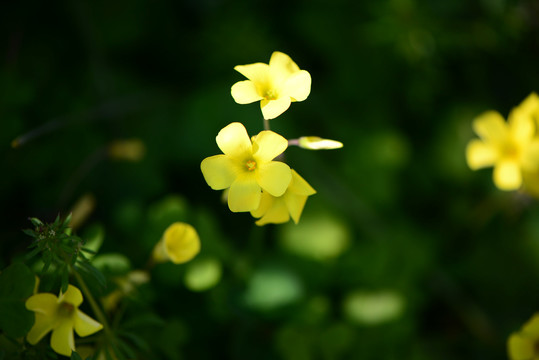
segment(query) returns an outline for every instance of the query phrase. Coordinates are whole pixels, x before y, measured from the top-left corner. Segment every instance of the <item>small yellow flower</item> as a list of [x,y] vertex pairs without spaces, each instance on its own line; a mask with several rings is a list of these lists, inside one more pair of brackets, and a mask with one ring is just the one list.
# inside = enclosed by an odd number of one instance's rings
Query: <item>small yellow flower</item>
[[261,218],[255,223],[260,226],[270,223],[278,224],[288,222],[291,216],[296,225],[298,223],[308,196],[315,194],[316,192],[296,171],[292,169],[292,179],[288,188],[282,196],[276,197],[271,195],[265,191],[262,193],[262,197],[259,208],[251,212],[252,217]]
[[492,111],[485,112],[474,120],[473,125],[474,131],[479,135],[480,139],[475,139],[469,142],[466,151],[467,162],[472,170],[490,166],[494,166],[493,179],[496,186],[502,190],[518,190],[522,184],[522,172],[534,172],[539,166],[539,139],[535,138],[536,132],[536,124],[529,111],[524,111],[522,105],[511,111],[507,123],[498,112]]
[[228,194],[228,204],[231,211],[236,212],[253,211],[259,207],[261,196],[261,189],[273,196],[279,196],[283,195],[291,181],[292,175],[290,168],[285,163],[272,160],[283,152],[288,146],[287,140],[281,136],[271,131],[263,131],[250,139],[244,126],[236,122],[228,125],[218,133],[216,140],[219,147],[225,155],[216,155],[204,159],[201,164],[201,170],[206,181],[213,190],[222,190],[230,188]]
[[41,293],[31,296],[26,302],[26,308],[35,312],[35,323],[27,335],[27,339],[30,344],[34,345],[40,341],[48,332],[52,331],[50,345],[55,352],[62,355],[70,356],[75,347],[73,329],[82,337],[90,335],[102,329],[102,325],[78,309],[83,300],[80,290],[69,284],[66,293],[60,293],[59,297],[49,293]]
[[180,222],[175,222],[166,229],[161,239],[154,248],[153,255],[154,262],[164,262],[169,260],[176,264],[184,263],[195,257],[200,251],[200,239],[198,234],[194,227],[186,223]]
[[534,360],[539,358],[539,313],[537,313],[521,328],[520,332],[511,334],[507,342],[509,357],[512,360]]
[[311,85],[311,76],[307,71],[299,69],[295,62],[286,54],[279,52],[274,52],[270,58],[269,65],[264,63],[257,63],[246,65],[239,65],[233,68],[250,80],[241,81],[234,84],[231,89],[231,93],[235,101],[239,104],[247,104],[258,101],[261,101],[260,105],[264,119],[268,120],[276,118],[287,110],[292,102],[305,100],[309,96]]

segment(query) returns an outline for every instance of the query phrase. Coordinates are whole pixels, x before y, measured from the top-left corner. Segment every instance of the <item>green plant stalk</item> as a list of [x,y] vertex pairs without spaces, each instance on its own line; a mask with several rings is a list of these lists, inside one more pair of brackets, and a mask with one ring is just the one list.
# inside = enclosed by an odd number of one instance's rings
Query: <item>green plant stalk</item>
[[114,334],[111,330],[106,317],[94,298],[82,277],[76,270],[75,268],[71,266],[72,271],[80,286],[82,291],[88,300],[91,308],[96,316],[103,326],[103,330],[105,334],[108,339],[114,340]]

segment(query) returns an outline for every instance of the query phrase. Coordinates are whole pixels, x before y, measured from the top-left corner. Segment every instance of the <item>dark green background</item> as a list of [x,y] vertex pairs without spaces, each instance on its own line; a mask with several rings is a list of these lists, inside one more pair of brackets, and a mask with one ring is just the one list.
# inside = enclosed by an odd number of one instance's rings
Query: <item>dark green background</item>
[[[140,306],[161,316],[167,325],[144,335],[153,347],[140,358],[189,359],[506,359],[505,340],[539,308],[539,208],[536,201],[514,193],[502,193],[492,185],[490,170],[471,172],[464,162],[464,146],[472,137],[471,120],[484,110],[495,109],[505,115],[537,87],[539,79],[539,6],[535,0],[429,1],[400,0],[360,1],[271,1],[233,2],[221,0],[179,1],[13,1],[0,7],[0,118],[1,174],[0,263],[2,269],[24,252],[31,239],[20,231],[30,226],[29,215],[52,221],[58,213],[65,214],[82,193],[92,192],[98,204],[88,223],[101,224],[106,230],[102,252],[122,252],[130,258],[134,268],[142,267],[167,222],[151,220],[163,200],[175,193],[187,204],[167,220],[187,220],[198,228],[202,239],[201,257],[211,255],[223,261],[223,278],[215,288],[201,294],[188,291],[180,280],[185,266],[159,265],[150,284],[142,290]],[[214,141],[219,130],[233,121],[243,122],[252,136],[263,128],[259,105],[236,105],[230,95],[230,85],[243,79],[233,66],[268,61],[274,50],[285,52],[313,76],[311,95],[271,122],[271,129],[289,138],[312,134],[342,141],[344,149],[317,153],[291,147],[286,160],[319,192],[308,201],[303,220],[329,219],[347,234],[351,244],[339,257],[321,262],[291,253],[280,245],[288,226],[256,227],[249,214],[233,214],[220,201],[220,194],[207,187],[199,168],[202,158],[220,153]],[[341,305],[348,294],[357,290],[390,290],[402,295],[406,306],[400,317],[372,327],[349,320]],[[254,274],[268,269],[283,273],[301,290],[292,301],[268,310],[245,303]],[[114,139],[140,137],[148,147],[144,160],[138,163],[103,160],[85,172],[80,170],[94,153]],[[48,130],[17,149],[9,147],[13,138],[45,125]]]

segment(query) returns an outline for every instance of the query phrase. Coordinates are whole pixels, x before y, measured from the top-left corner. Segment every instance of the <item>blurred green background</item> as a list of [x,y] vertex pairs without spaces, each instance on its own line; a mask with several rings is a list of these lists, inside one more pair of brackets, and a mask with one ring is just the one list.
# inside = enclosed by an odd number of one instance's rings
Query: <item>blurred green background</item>
[[[539,208],[537,201],[520,194],[499,192],[492,183],[490,170],[471,172],[464,162],[464,148],[472,137],[471,120],[484,110],[495,109],[505,115],[531,92],[539,90],[539,4],[535,0],[429,1],[408,0],[235,2],[222,0],[154,1],[20,1],[4,3],[1,10],[0,128],[1,166],[0,268],[4,268],[25,251],[31,240],[20,231],[30,226],[29,215],[52,221],[58,213],[66,214],[81,196],[90,192],[96,199],[95,211],[77,233],[83,235],[101,228],[104,240],[100,253],[123,253],[134,268],[142,268],[164,229],[173,221],[189,221],[200,233],[203,249],[194,262],[179,266],[164,263],[153,270],[151,283],[142,287],[130,311],[154,312],[165,321],[141,334],[152,345],[140,357],[150,359],[506,359],[506,338],[539,309]],[[320,152],[289,148],[286,161],[319,192],[309,199],[299,225],[256,227],[250,214],[233,214],[221,202],[221,194],[208,188],[199,169],[202,158],[220,153],[214,139],[220,129],[234,121],[243,122],[252,136],[263,128],[259,104],[237,105],[229,94],[231,85],[244,78],[232,69],[236,65],[267,61],[275,49],[286,53],[313,76],[311,95],[271,122],[272,129],[290,139],[311,134],[344,142],[344,149]],[[111,140],[140,138],[148,150],[140,162],[116,161],[99,155]],[[17,150],[9,145],[16,137],[31,133]]]

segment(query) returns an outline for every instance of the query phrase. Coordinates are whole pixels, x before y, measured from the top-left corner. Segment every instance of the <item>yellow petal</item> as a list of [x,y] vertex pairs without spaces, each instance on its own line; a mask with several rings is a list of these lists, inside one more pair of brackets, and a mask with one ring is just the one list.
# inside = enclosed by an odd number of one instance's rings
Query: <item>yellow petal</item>
[[233,182],[230,188],[228,196],[228,201],[229,209],[233,212],[240,212],[253,211],[259,207],[261,195],[261,187],[257,182],[254,174],[243,174],[234,182]]
[[78,307],[83,301],[82,293],[81,293],[79,289],[74,286],[70,285],[68,285],[68,287],[65,293],[61,293],[58,300],[59,303],[66,302],[74,306],[74,307]]
[[44,315],[51,316],[55,314],[58,303],[58,297],[52,294],[48,293],[41,293],[34,295],[27,299],[25,305],[27,309]]
[[496,161],[498,157],[498,151],[496,147],[490,144],[487,144],[480,140],[476,139],[470,141],[466,149],[466,158],[468,165],[472,170],[476,170],[484,167],[493,166]]
[[266,212],[260,220],[256,221],[256,225],[261,226],[270,223],[279,224],[284,223],[289,221],[290,217],[288,210],[285,203],[282,198],[274,198],[272,205]]
[[522,328],[522,334],[531,337],[535,338],[539,341],[539,313],[536,313]]
[[508,348],[509,356],[511,360],[529,360],[533,359],[534,355],[534,343],[532,339],[525,338],[517,334],[512,334],[508,340]]
[[219,132],[216,138],[217,144],[223,153],[232,157],[242,159],[252,153],[251,141],[243,124],[235,122],[228,125]]
[[238,173],[237,166],[235,162],[231,158],[226,155],[214,155],[216,156],[209,157],[203,160],[201,164],[201,170],[205,180],[210,187],[215,190],[220,190],[228,188],[236,178]]
[[291,169],[292,175],[292,180],[287,191],[288,192],[295,194],[309,196],[314,194],[317,192],[293,169]]
[[261,197],[260,203],[258,208],[255,210],[251,211],[251,215],[256,218],[260,218],[261,217],[265,214],[272,205],[275,198],[269,194],[265,191],[263,191]]
[[278,51],[272,53],[269,64],[270,68],[275,69],[281,73],[286,77],[291,75],[296,72],[300,71],[300,70],[296,63],[287,55]]
[[243,75],[248,79],[254,82],[255,86],[258,88],[259,86],[263,88],[266,87],[271,83],[270,78],[270,70],[268,64],[260,63],[253,63],[255,64],[243,65],[239,65],[234,67],[234,69]]
[[535,132],[535,125],[533,120],[529,114],[524,113],[521,109],[515,108],[510,114],[508,119],[510,132],[513,139],[520,143],[524,142],[525,143],[529,142],[533,136]]
[[502,160],[497,162],[494,168],[493,179],[495,184],[499,189],[508,191],[517,190],[521,186],[522,182],[522,178],[520,169],[517,162],[510,160]]
[[250,79],[245,81],[241,81],[234,84],[231,89],[231,94],[237,104],[247,104],[263,99],[263,97],[259,95],[256,85]]
[[253,155],[257,162],[268,162],[272,160],[276,157],[284,152],[288,146],[288,141],[282,136],[272,131],[265,130],[260,132],[257,136],[253,137]]
[[79,336],[84,337],[92,334],[102,329],[103,325],[90,317],[86,314],[79,310],[76,310],[74,326],[75,330]]
[[523,170],[530,172],[534,172],[539,169],[539,139],[537,138],[532,140],[526,148],[523,156],[521,165]]
[[200,252],[200,240],[198,234],[194,228],[189,224],[181,222],[176,222],[168,227],[164,234],[165,248],[168,256],[173,263],[177,264],[186,262],[190,260]]
[[531,116],[535,116],[539,115],[539,96],[534,92],[533,92],[525,98],[519,105],[518,108],[525,113],[530,115]]
[[256,172],[256,179],[261,188],[267,191],[271,195],[277,197],[282,196],[288,187],[292,178],[291,170],[287,164],[275,161],[270,163],[260,164]]
[[498,112],[492,111],[487,111],[476,118],[473,122],[473,126],[474,130],[483,140],[487,142],[500,143],[504,142],[508,136],[508,128],[506,123],[503,118]]
[[302,212],[306,202],[308,196],[304,195],[300,195],[288,192],[282,197],[290,214],[293,220],[296,224],[298,223]]
[[301,70],[287,78],[284,86],[284,90],[292,99],[292,101],[302,101],[306,99],[310,93],[311,87],[311,77],[309,73],[305,70]]
[[75,350],[74,338],[73,331],[73,321],[65,321],[60,324],[60,326],[53,330],[50,343],[52,348],[56,353],[67,356],[70,356],[72,351]]
[[268,120],[273,119],[277,117],[286,111],[289,107],[291,103],[291,100],[289,96],[282,96],[275,100],[261,100],[261,108],[264,119]]
[[35,315],[35,320],[34,324],[30,330],[26,337],[28,342],[33,345],[37,344],[47,333],[53,329],[55,324],[56,318],[52,316],[49,316],[37,313]]

